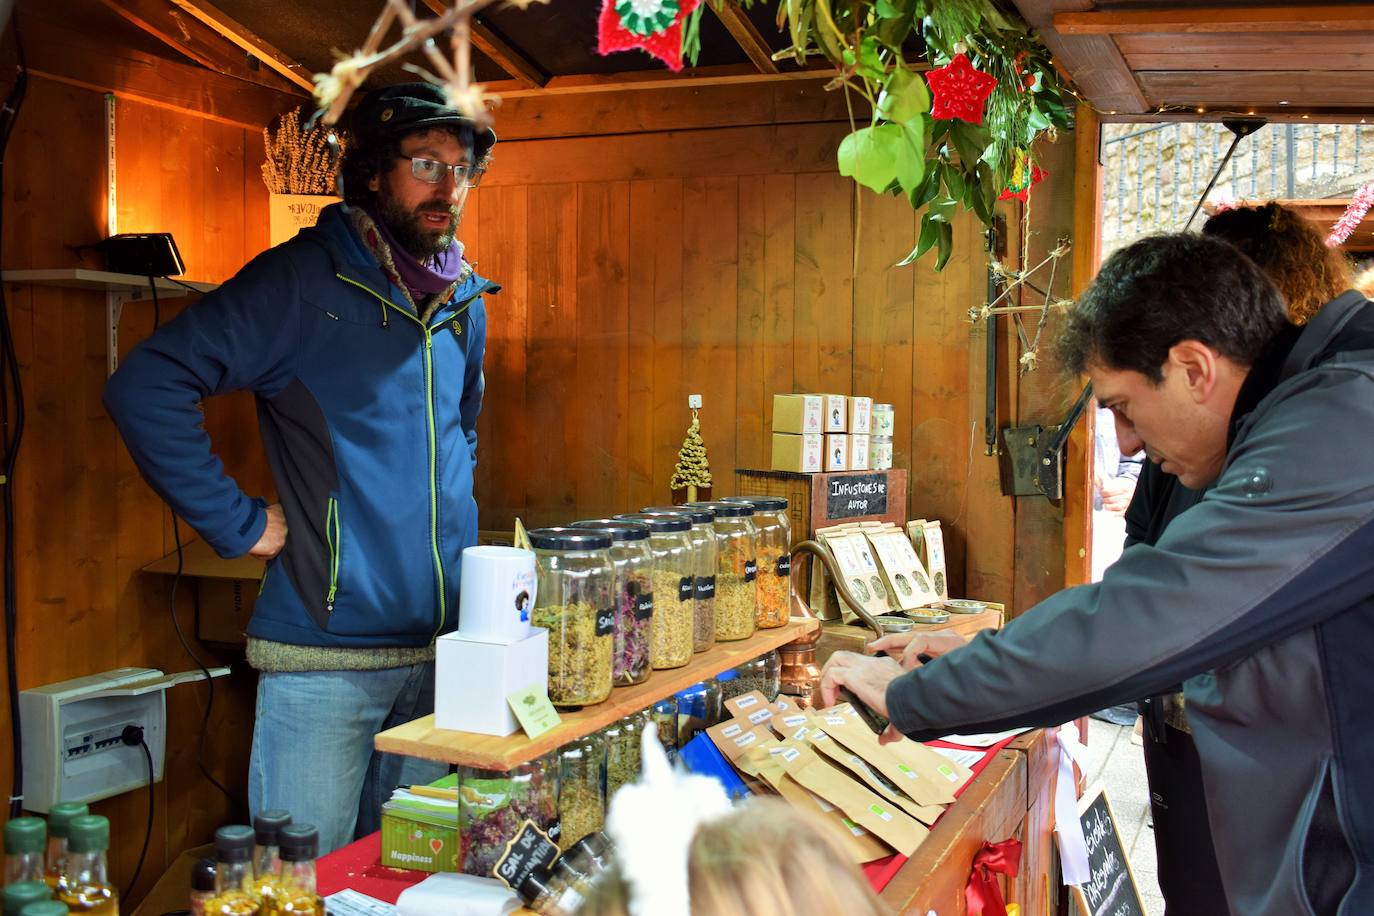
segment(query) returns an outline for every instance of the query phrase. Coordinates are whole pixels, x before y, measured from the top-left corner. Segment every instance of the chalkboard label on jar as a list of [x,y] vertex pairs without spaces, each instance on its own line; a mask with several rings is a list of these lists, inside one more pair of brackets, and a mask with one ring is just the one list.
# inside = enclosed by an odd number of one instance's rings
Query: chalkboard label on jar
[[776,568],[776,575],[780,577],[790,577],[791,569],[791,554],[784,554],[778,560]]
[[694,577],[684,577],[680,580],[679,589],[678,602],[684,602],[689,601],[693,599],[695,592],[695,586]]
[[551,867],[558,854],[558,848],[554,839],[537,827],[532,821],[527,819],[523,823],[515,837],[507,844],[504,852],[494,868],[494,874],[512,888],[519,888],[535,869]]
[[754,582],[757,576],[757,563],[754,559],[745,562],[744,573],[744,582]]
[[595,634],[597,637],[606,636],[612,634],[614,628],[615,608],[608,608],[597,613],[596,620]]
[[643,621],[652,618],[654,605],[652,592],[637,595],[634,600],[634,616],[636,620]]
[[708,577],[697,577],[695,581],[695,592],[697,600],[709,600],[714,598],[716,586],[716,576],[710,576]]

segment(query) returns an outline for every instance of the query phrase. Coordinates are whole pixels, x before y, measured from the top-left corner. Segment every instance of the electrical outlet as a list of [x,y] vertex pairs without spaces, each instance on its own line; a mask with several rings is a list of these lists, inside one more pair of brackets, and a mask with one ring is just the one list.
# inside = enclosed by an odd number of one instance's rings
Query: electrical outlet
[[703,405],[702,402],[702,396],[699,394],[691,394],[688,398],[688,404],[690,409],[701,409]]

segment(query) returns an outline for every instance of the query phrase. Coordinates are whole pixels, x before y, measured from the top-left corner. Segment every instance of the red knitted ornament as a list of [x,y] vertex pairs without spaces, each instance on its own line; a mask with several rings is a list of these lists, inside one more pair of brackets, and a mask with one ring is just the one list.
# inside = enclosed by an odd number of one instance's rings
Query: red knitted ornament
[[949,119],[958,118],[974,124],[982,124],[985,103],[997,85],[997,79],[990,74],[975,69],[964,54],[957,54],[947,66],[929,71],[926,78],[932,93],[931,116],[937,119]]
[[[657,0],[640,0],[636,3],[625,0],[604,0],[598,26],[598,53],[605,56],[614,52],[641,49],[660,59],[673,71],[681,71],[682,24],[685,18],[701,0],[678,0],[668,3]],[[639,30],[661,24],[665,18],[647,8],[668,9],[672,6],[678,6],[676,16],[661,30],[644,34]]]

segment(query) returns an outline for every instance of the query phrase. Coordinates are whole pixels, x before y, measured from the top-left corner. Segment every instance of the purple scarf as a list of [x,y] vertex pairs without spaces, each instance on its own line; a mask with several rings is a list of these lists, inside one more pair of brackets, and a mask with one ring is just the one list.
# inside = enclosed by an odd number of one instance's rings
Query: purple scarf
[[433,296],[446,290],[462,275],[464,263],[464,245],[456,239],[448,249],[422,262],[418,261],[398,243],[384,222],[371,211],[367,211],[391,254],[400,281],[409,291],[412,301],[418,306]]

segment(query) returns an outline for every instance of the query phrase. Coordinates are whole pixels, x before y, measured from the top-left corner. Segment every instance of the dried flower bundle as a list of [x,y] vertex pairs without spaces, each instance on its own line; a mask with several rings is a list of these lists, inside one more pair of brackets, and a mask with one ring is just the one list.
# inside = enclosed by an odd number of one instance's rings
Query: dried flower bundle
[[[320,128],[303,128],[300,107],[279,117],[274,128],[264,128],[266,158],[262,166],[263,179],[270,192],[281,194],[334,194],[335,161],[328,142],[328,130]],[[339,152],[343,152],[344,138],[339,136]]]

